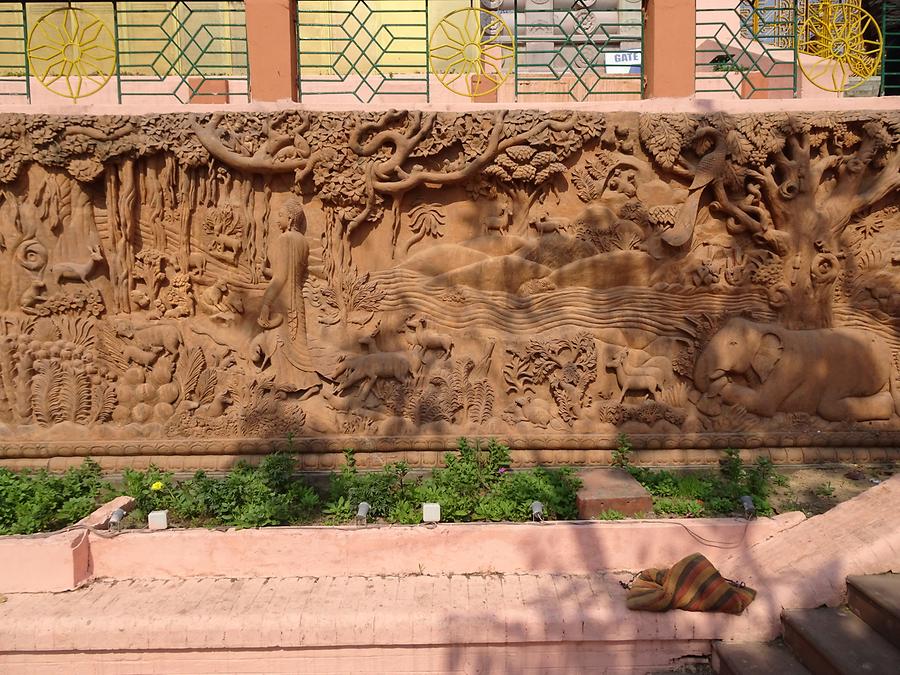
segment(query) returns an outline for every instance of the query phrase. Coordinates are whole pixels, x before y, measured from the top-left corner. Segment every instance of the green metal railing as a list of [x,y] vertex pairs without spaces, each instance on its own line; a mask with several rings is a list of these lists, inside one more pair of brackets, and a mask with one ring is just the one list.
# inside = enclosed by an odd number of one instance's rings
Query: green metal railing
[[644,84],[642,62],[644,35],[643,13],[638,2],[635,9],[591,10],[587,4],[574,3],[570,9],[544,9],[524,8],[524,0],[517,0],[513,17],[517,44],[515,68],[515,96],[520,100],[533,96],[551,96],[583,102],[604,95],[631,95],[635,98],[642,98]]
[[346,98],[351,101],[368,102],[377,97],[403,95],[429,100],[428,51],[429,4],[427,0],[395,0],[391,2],[370,2],[366,0],[332,0],[327,3],[298,0],[298,80],[301,99],[322,95]]
[[29,66],[26,55],[27,34],[24,3],[0,3],[0,96],[13,99],[30,100],[30,87]]
[[[249,71],[244,3],[218,0],[181,0],[166,2],[133,1],[126,2],[0,2],[0,96],[18,97],[29,102],[40,92],[42,98],[53,97],[48,91],[76,100],[100,94],[108,100],[111,95],[118,102],[140,96],[165,97],[184,103],[188,102],[249,100]],[[76,49],[78,63],[74,65],[54,55],[62,54],[73,35],[76,42],[85,42]]]
[[249,75],[245,12],[243,2],[222,2],[195,0],[183,0],[178,2],[156,3],[127,2],[113,3],[120,65],[118,84],[120,98],[147,94],[148,83],[155,81],[159,84],[152,95],[173,96],[182,102],[200,102],[221,97],[223,92],[249,100]]
[[695,78],[697,95],[722,92],[736,95],[741,98],[749,98],[761,92],[788,92],[795,95],[798,85],[797,36],[799,19],[796,0],[720,0],[712,7],[707,5],[697,9],[697,40],[695,54]]
[[881,27],[884,46],[882,53],[881,76],[881,94],[887,96],[900,96],[900,2],[892,1],[885,1],[882,5]]
[[[490,44],[496,58],[508,65],[507,82],[497,84],[500,99],[526,100],[535,97],[582,101],[605,95],[641,98],[643,90],[642,58],[644,37],[641,3],[635,0],[633,9],[599,11],[588,7],[591,3],[575,0],[564,8],[526,7],[525,0],[495,0],[490,2],[450,0],[334,0],[327,2],[298,0],[298,81],[301,100],[327,95],[352,102],[390,101],[392,96],[420,97],[424,101],[447,100],[454,95],[445,90],[437,73],[430,72],[429,51],[438,45],[430,43],[437,26],[453,12],[461,9],[490,10],[481,15],[481,28],[491,27],[497,35]],[[454,40],[438,30],[436,40]],[[460,84],[459,77],[444,78]]]

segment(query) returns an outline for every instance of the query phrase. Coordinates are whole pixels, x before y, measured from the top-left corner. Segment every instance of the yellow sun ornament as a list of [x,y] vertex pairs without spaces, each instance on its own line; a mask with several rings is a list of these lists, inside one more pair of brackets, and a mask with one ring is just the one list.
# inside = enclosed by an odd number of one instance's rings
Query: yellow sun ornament
[[43,86],[55,94],[74,100],[92,95],[104,87],[116,71],[116,46],[114,37],[108,26],[97,16],[85,10],[73,7],[66,7],[54,10],[42,16],[33,26],[28,39],[28,58],[32,73]]
[[[798,31],[799,66],[806,78],[815,86],[826,91],[845,92],[860,86],[867,79],[875,75],[881,63],[883,43],[881,31],[877,21],[856,3],[823,0],[808,7],[808,15]],[[851,84],[850,77],[858,78],[857,82]]]
[[482,96],[496,91],[508,78],[514,67],[515,59],[515,40],[508,26],[498,14],[478,8],[463,8],[449,13],[440,20],[432,32],[429,45],[429,61],[431,71],[446,88],[455,93],[467,97]]

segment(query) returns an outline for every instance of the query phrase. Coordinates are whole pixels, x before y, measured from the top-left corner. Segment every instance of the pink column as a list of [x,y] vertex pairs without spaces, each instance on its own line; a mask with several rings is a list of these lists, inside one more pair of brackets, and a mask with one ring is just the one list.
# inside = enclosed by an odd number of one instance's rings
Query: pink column
[[272,102],[282,100],[298,100],[297,74],[296,0],[245,0],[251,100]]
[[645,97],[692,97],[695,92],[696,7],[696,0],[645,0],[645,29],[643,67],[646,80]]

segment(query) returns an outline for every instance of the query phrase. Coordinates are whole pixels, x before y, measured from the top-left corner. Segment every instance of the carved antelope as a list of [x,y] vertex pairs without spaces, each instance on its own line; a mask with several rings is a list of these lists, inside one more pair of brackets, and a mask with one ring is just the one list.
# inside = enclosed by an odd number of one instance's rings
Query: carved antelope
[[422,348],[423,355],[430,349],[443,351],[445,358],[450,356],[453,344],[451,336],[426,329],[426,319],[423,317],[415,321],[413,315],[407,319],[406,326],[415,332],[413,340],[414,345]]
[[49,266],[48,270],[57,285],[64,279],[80,280],[83,283],[87,283],[88,279],[97,263],[104,259],[99,247],[90,247],[90,258],[86,261],[82,263],[66,262],[58,262]]
[[662,392],[662,387],[659,368],[627,367],[626,362],[629,352],[628,348],[623,348],[607,362],[607,367],[615,369],[616,378],[621,391],[618,403],[622,403],[628,391],[645,391],[651,399],[656,400],[656,394]]

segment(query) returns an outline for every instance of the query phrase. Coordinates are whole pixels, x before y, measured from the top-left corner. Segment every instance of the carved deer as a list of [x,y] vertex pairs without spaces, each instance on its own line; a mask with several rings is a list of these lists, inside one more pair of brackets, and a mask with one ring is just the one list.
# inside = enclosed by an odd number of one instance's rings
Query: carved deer
[[414,347],[421,347],[423,355],[430,349],[443,351],[445,357],[449,357],[453,346],[452,337],[449,335],[426,329],[426,320],[423,316],[416,321],[412,315],[407,320],[406,325],[410,330],[414,330],[414,336],[412,340]]
[[64,279],[80,280],[83,284],[87,282],[97,263],[104,259],[99,247],[90,247],[90,258],[83,263],[65,262],[58,262],[50,265],[48,269],[49,273],[57,285]]
[[662,392],[661,371],[656,368],[631,367],[626,364],[629,352],[628,348],[623,348],[607,362],[607,367],[615,370],[617,382],[621,391],[618,403],[622,403],[627,393],[645,391],[651,399],[656,400],[656,394]]
[[510,222],[510,208],[507,200],[499,200],[495,202],[489,202],[488,207],[488,212],[483,215],[482,225],[487,233],[496,232],[500,234],[504,233],[508,227]]

